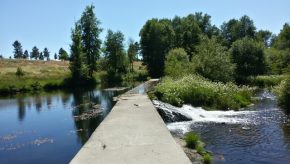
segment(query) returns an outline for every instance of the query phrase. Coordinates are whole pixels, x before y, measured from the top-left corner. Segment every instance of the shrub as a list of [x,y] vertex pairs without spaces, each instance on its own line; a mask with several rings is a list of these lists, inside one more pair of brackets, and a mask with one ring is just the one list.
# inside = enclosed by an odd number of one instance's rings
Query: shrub
[[210,164],[214,161],[212,161],[212,156],[208,153],[206,153],[203,157],[204,164]]
[[283,75],[269,75],[267,76],[263,76],[249,77],[248,80],[249,85],[251,85],[261,87],[269,87],[279,85],[284,78],[285,80],[285,76]]
[[233,83],[229,83],[225,84],[220,82],[213,82],[206,79],[200,76],[196,75],[189,75],[177,80],[169,78],[164,78],[161,83],[157,85],[154,91],[155,96],[160,100],[171,104],[176,106],[180,106],[184,104],[190,104],[194,106],[201,106],[212,109],[218,109],[225,110],[234,109],[236,110],[242,107],[248,106],[251,102],[252,89],[245,86],[239,87]]
[[18,67],[16,72],[16,76],[19,77],[24,76],[24,72],[21,67]]
[[188,148],[194,149],[198,146],[199,142],[199,140],[200,140],[198,135],[194,133],[190,132],[191,133],[187,133],[185,137],[186,145]]
[[280,85],[276,87],[276,92],[278,95],[278,102],[281,107],[288,113],[290,113],[290,74],[286,79],[282,81]]
[[165,64],[165,74],[171,77],[176,78],[181,77],[187,74],[189,74],[191,68],[190,67],[191,65],[189,61],[188,56],[184,49],[180,48],[178,48],[170,50],[166,57]]

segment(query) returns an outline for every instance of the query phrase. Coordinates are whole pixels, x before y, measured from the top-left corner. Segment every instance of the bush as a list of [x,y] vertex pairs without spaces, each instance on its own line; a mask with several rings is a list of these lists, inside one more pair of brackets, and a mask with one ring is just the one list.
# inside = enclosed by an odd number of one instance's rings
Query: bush
[[194,133],[190,132],[191,133],[187,133],[185,137],[186,145],[188,148],[195,149],[198,145],[200,141],[200,139],[198,135]]
[[16,72],[16,76],[19,77],[24,76],[24,72],[21,67],[18,67]]
[[211,155],[208,153],[206,153],[203,157],[204,164],[211,164],[213,162],[212,159]]
[[248,106],[251,102],[252,89],[244,86],[240,87],[232,83],[225,84],[220,82],[213,82],[206,79],[200,76],[196,75],[189,75],[177,80],[169,78],[162,79],[162,82],[157,85],[154,91],[155,96],[160,100],[171,104],[176,106],[180,106],[184,104],[190,104],[194,106],[202,106],[208,109],[215,109],[226,110],[233,109],[237,110],[242,107]]
[[290,75],[284,80],[283,80],[279,86],[275,88],[276,90],[277,95],[278,93],[278,102],[281,107],[288,113],[290,113]]
[[185,75],[190,73],[191,68],[190,67],[191,65],[189,61],[188,56],[184,49],[180,48],[178,48],[170,50],[166,57],[165,64],[165,74],[168,76],[175,78],[181,77]]
[[285,76],[283,75],[270,75],[266,76],[262,76],[250,77],[248,79],[248,84],[253,86],[264,87],[270,87],[275,86],[280,84],[283,79],[285,79]]

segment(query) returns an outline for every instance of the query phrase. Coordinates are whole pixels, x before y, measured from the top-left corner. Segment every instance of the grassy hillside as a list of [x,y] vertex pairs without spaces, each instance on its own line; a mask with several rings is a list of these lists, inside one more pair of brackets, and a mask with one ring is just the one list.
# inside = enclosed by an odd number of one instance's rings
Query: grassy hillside
[[[42,61],[20,60],[0,60],[0,94],[4,94],[8,92],[14,91],[12,92],[31,90],[35,90],[44,86],[49,85],[55,85],[59,84],[69,75],[69,71],[68,67],[70,62],[64,61]],[[17,68],[22,68],[24,75],[22,76],[17,76],[16,74]]]

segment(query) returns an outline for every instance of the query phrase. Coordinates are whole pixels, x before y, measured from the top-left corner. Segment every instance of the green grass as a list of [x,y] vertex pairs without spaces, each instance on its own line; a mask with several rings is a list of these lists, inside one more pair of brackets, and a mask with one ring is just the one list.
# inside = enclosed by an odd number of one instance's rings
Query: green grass
[[253,86],[257,86],[262,88],[263,87],[270,87],[274,86],[279,85],[281,81],[285,79],[286,76],[284,75],[267,75],[263,76],[259,76],[253,77],[248,78],[248,84]]
[[22,92],[35,91],[43,89],[43,88],[48,89],[57,88],[63,85],[63,81],[69,76],[68,62],[56,61],[41,61],[19,60],[0,60],[0,95],[12,94],[18,92]]
[[212,157],[209,153],[205,153],[207,154],[203,155],[203,160],[204,164],[212,164],[213,162]]
[[194,133],[190,132],[192,133],[187,133],[185,137],[186,145],[188,148],[195,149],[198,145],[200,141],[200,139],[198,135]]
[[201,106],[207,109],[223,110],[227,110],[232,109],[237,110],[250,104],[251,104],[251,98],[253,89],[245,86],[240,87],[232,83],[228,83],[226,84],[218,82],[213,82],[206,79],[200,76],[196,75],[189,75],[177,80],[169,78],[164,78],[159,85],[158,83],[153,93],[155,95],[150,97],[155,97],[160,100],[171,104],[176,106],[180,106],[184,104],[190,104],[194,106]]

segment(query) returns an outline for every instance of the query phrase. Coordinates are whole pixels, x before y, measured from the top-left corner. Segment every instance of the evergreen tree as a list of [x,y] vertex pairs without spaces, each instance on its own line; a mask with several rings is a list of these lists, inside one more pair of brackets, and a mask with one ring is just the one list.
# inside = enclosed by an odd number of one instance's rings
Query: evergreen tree
[[25,50],[24,53],[23,57],[24,59],[28,59],[29,58],[29,54],[27,50]]
[[133,62],[136,60],[138,51],[138,44],[136,41],[135,44],[133,40],[129,40],[129,43],[128,52],[127,52],[130,65],[130,69],[132,73],[133,71]]
[[59,58],[58,56],[59,60],[68,60],[69,58],[68,53],[62,48],[60,48],[59,53]]
[[72,78],[73,79],[81,79],[86,78],[88,72],[83,62],[84,55],[83,53],[83,49],[81,39],[81,30],[80,25],[76,23],[74,28],[71,33],[72,43],[70,46],[71,56],[71,60],[69,68],[71,72]]
[[16,40],[12,45],[13,45],[14,49],[14,58],[17,58],[15,59],[19,58],[23,58],[23,53],[22,46],[20,42]]
[[95,6],[91,5],[86,7],[84,12],[82,14],[80,21],[81,28],[82,34],[82,42],[85,54],[86,62],[87,65],[89,70],[89,75],[92,77],[93,72],[96,71],[96,61],[99,59],[100,55],[100,51],[101,41],[99,38],[99,34],[100,34],[102,30],[99,26],[100,26],[100,21],[98,21],[93,10]]
[[50,53],[47,48],[44,48],[43,55],[47,60],[48,61],[49,61],[50,55]]
[[39,60],[44,60],[44,56],[42,51],[41,53],[40,51]]
[[54,54],[54,58],[56,61],[58,57],[56,53]]
[[40,56],[40,53],[38,48],[35,46],[32,48],[32,51],[30,55],[31,60],[33,57],[36,61]]

